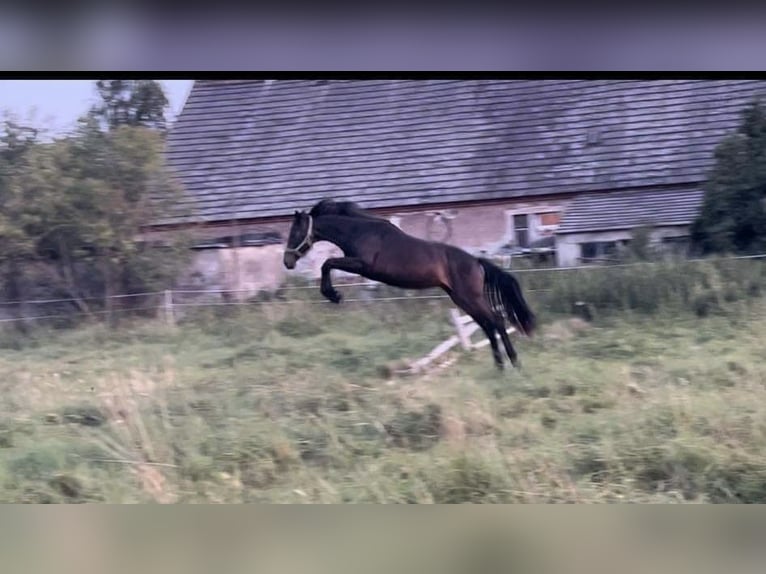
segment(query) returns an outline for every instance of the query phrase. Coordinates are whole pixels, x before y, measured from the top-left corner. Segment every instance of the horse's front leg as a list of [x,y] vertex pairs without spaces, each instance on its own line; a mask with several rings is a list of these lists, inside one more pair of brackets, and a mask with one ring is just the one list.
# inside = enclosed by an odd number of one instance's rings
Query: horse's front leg
[[331,270],[336,269],[361,275],[365,267],[363,261],[356,258],[344,257],[326,259],[321,268],[321,285],[320,290],[323,296],[333,303],[340,303],[342,296],[333,286],[331,280]]

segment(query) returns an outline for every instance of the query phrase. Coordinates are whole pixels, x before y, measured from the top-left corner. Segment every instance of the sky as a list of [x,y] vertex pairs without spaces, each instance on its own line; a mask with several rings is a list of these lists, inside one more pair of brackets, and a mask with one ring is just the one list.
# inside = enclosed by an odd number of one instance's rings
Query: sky
[[[85,113],[96,100],[95,80],[0,80],[0,117],[7,112],[53,135],[65,133],[75,125],[78,117]],[[192,80],[159,80],[169,101],[168,119],[172,121],[181,110],[193,82]]]

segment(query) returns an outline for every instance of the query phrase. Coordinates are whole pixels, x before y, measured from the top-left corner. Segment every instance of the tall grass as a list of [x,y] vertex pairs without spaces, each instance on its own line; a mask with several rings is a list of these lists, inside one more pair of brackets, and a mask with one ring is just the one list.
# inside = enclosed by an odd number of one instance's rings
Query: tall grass
[[629,311],[647,314],[689,311],[699,316],[740,308],[740,304],[761,295],[766,281],[766,261],[754,259],[713,259],[702,261],[679,260],[675,261],[647,262],[620,266],[593,267],[585,269],[519,271],[518,276],[525,289],[531,291],[530,298],[538,308],[557,313],[570,313],[577,302],[589,303],[600,315],[618,314]]
[[497,374],[487,350],[459,354],[452,368],[425,377],[393,379],[384,368],[389,362],[420,356],[452,333],[443,301],[352,303],[342,307],[306,303],[202,309],[172,330],[150,322],[115,332],[98,325],[37,341],[37,346],[0,352],[0,502],[393,502],[397,503],[592,502],[647,501],[766,502],[766,459],[763,455],[766,378],[762,357],[766,308],[760,299],[751,301],[750,315],[723,314],[634,317],[585,326],[567,321],[545,324],[537,340],[518,340],[525,371]]
[[[447,315],[449,300],[355,301],[338,306],[316,302],[317,292],[299,289],[286,300],[192,309],[171,329],[156,321],[135,322],[115,331],[99,324],[68,331],[37,331],[0,349],[0,502],[478,502],[614,502],[625,501],[766,502],[765,426],[766,372],[762,359],[766,303],[760,295],[765,271],[759,260],[668,263],[571,271],[543,271],[518,274],[535,308],[546,319],[538,339],[517,341],[525,370],[496,373],[488,349],[462,353],[449,369],[417,378],[392,378],[390,364],[420,357],[454,332]],[[560,318],[581,300],[593,305],[599,317],[590,325]],[[382,287],[374,296],[403,296],[401,291]],[[364,298],[364,288],[345,288],[349,298]]]

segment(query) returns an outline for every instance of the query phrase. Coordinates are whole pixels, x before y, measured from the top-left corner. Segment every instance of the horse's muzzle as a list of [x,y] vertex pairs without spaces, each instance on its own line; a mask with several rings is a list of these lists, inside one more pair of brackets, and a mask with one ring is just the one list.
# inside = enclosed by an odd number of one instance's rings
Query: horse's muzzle
[[283,260],[284,265],[289,271],[295,268],[297,261],[297,256],[293,253],[285,253]]

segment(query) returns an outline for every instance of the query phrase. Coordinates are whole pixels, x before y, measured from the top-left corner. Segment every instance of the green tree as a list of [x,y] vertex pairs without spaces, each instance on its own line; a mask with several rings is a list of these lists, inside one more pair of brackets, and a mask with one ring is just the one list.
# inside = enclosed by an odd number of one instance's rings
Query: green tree
[[695,249],[704,254],[717,253],[736,253],[743,254],[761,252],[766,248],[766,109],[761,101],[757,100],[743,110],[741,123],[736,132],[724,138],[715,150],[715,163],[705,187],[705,195],[700,215],[692,225],[691,235]]
[[90,114],[82,119],[76,135],[34,148],[23,168],[12,180],[14,195],[24,207],[18,219],[24,234],[33,242],[36,256],[49,263],[56,271],[59,283],[84,312],[92,312],[89,298],[100,297],[109,318],[113,318],[114,295],[156,290],[169,286],[185,261],[185,237],[177,234],[161,248],[151,247],[142,235],[142,226],[173,209],[178,190],[164,168],[162,135],[155,130],[137,126],[121,125],[103,132],[98,116]]
[[122,125],[133,126],[140,126],[162,130],[166,128],[165,112],[168,107],[169,103],[161,85],[156,80],[98,80],[95,85],[101,99],[100,103],[94,107],[93,113],[105,122],[107,128],[112,129]]
[[[25,207],[11,184],[26,163],[31,150],[37,145],[37,132],[34,128],[22,125],[10,118],[5,118],[0,135],[0,295],[7,300],[21,302],[11,307],[11,311],[15,311],[20,318],[23,314],[23,302],[26,292],[23,273],[21,271],[21,262],[29,258],[33,250],[33,244],[25,233],[19,219]],[[15,324],[24,331],[24,326],[21,321]]]
[[81,240],[89,249],[88,257],[97,267],[107,312],[112,309],[113,295],[134,292],[157,290],[169,286],[185,261],[185,236],[175,235],[162,247],[152,247],[142,237],[143,226],[174,209],[179,192],[165,170],[163,163],[163,142],[160,133],[147,128],[126,125],[118,126],[106,133],[98,130],[93,121],[85,121],[80,135],[72,149],[73,172],[77,173],[81,188],[78,209],[82,213]]
[[14,195],[21,206],[17,211],[16,220],[26,238],[33,246],[33,258],[50,264],[46,268],[56,273],[54,283],[60,291],[73,299],[82,312],[92,312],[86,301],[95,293],[79,280],[84,271],[83,266],[90,254],[86,233],[94,213],[89,213],[87,191],[91,186],[90,182],[84,182],[73,164],[72,155],[73,139],[67,138],[35,147],[28,155],[27,160],[12,181]]

